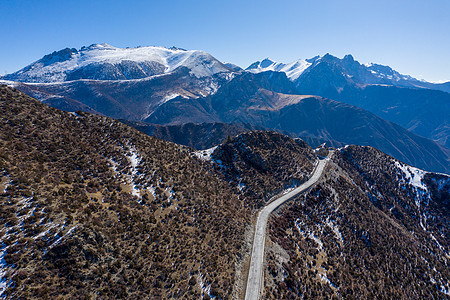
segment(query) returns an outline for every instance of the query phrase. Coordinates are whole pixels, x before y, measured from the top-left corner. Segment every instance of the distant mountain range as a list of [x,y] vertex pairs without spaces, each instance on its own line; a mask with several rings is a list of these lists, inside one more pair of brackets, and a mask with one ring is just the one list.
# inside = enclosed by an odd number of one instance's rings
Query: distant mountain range
[[353,59],[352,55],[347,55],[342,60],[328,54],[322,57],[318,57],[308,60],[301,60],[287,65],[273,62],[267,59],[251,65],[247,70],[254,72],[261,72],[271,70],[284,72],[294,84],[298,94],[313,94],[355,105],[370,111],[385,119],[396,123],[415,133],[434,140],[443,145],[450,148],[450,82],[443,84],[435,84],[419,80],[399,73],[389,67],[375,64],[363,65]]
[[[300,87],[304,84],[305,78],[320,73],[324,75],[324,69],[327,69],[325,73],[333,73],[336,77],[340,77],[338,81],[361,85],[389,85],[401,87],[434,89],[443,91],[450,92],[450,82],[439,84],[432,83],[416,79],[408,75],[403,75],[387,66],[371,63],[365,65],[355,61],[352,55],[346,55],[342,60],[327,53],[323,56],[319,56],[309,59],[301,59],[287,64],[274,61],[268,58],[251,64],[246,70],[255,73],[270,71],[284,72],[290,80]],[[336,83],[336,79],[324,76],[322,80],[332,79],[330,84]]]
[[[135,122],[143,122],[162,125],[181,125],[187,123],[239,123],[262,128],[273,129],[296,136],[306,137],[312,140],[326,140],[331,145],[353,144],[373,146],[408,163],[429,170],[450,173],[449,151],[450,136],[450,83],[436,84],[421,81],[399,73],[386,66],[374,64],[362,65],[348,55],[341,59],[328,54],[287,64],[275,62],[268,59],[254,63],[245,70],[231,63],[222,63],[204,51],[157,47],[118,48],[105,44],[95,44],[80,50],[68,48],[48,55],[19,71],[2,77],[4,83],[11,85],[51,106],[69,111],[80,110]],[[426,138],[432,139],[440,145],[410,133],[402,127]],[[345,105],[328,99],[351,104]],[[396,123],[401,126],[387,122],[382,119]]]

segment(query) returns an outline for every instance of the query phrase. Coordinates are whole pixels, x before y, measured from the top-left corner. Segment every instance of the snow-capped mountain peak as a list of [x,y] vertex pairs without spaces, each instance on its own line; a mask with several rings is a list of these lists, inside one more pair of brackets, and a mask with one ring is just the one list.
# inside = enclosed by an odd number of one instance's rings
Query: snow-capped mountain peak
[[126,79],[136,79],[171,72],[179,67],[185,67],[189,69],[191,74],[197,77],[204,77],[223,72],[228,72],[232,70],[204,51],[194,50],[186,50],[174,47],[168,48],[151,46],[131,48],[118,48],[105,43],[95,44],[80,49],[68,48],[47,55],[34,63],[15,73],[5,76],[5,79],[26,82],[60,82],[79,79],[101,79],[105,80]]
[[102,43],[100,44],[93,44],[87,47],[82,47],[82,49],[115,49],[117,48],[113,46],[106,43]]
[[267,71],[271,71],[284,72],[288,78],[292,80],[296,80],[312,63],[302,59],[300,59],[295,61],[288,64],[277,62],[267,58],[263,60],[256,62],[249,66],[246,70],[253,73],[258,73]]

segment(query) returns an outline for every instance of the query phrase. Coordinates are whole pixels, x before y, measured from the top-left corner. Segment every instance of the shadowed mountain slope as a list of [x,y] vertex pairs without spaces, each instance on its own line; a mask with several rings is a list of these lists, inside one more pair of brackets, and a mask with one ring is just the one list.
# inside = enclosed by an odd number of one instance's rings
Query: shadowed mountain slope
[[133,127],[149,135],[199,150],[207,149],[220,144],[224,142],[228,139],[239,134],[253,130],[264,130],[264,128],[254,126],[250,124],[230,123],[232,124],[220,123],[188,123],[177,125],[163,125],[151,124],[144,122],[134,122],[123,120],[120,121]]

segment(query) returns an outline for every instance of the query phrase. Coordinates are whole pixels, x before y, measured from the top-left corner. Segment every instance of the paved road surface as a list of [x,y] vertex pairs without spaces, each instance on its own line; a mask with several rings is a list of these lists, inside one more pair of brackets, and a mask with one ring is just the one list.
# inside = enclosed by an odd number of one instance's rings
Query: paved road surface
[[263,285],[263,263],[265,239],[266,234],[265,231],[269,215],[279,206],[293,197],[303,192],[316,182],[320,177],[328,159],[321,159],[312,176],[308,181],[264,207],[258,214],[254,238],[247,284],[245,300],[255,300],[259,299],[260,292]]

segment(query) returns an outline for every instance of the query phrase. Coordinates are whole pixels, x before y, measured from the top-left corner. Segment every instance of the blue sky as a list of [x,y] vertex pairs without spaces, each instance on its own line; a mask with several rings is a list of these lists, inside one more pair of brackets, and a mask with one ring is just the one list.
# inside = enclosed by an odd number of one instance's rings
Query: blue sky
[[362,63],[373,62],[389,65],[402,73],[433,81],[450,81],[450,0],[389,0],[318,0],[314,1],[290,0],[244,0],[210,1],[190,0],[141,1],[67,0],[63,1],[29,0],[1,0],[0,5],[0,27],[2,35],[0,50],[0,74],[13,72],[51,52],[68,47],[80,48],[85,45],[105,42],[118,47],[155,45],[162,46],[176,46],[188,49],[199,49],[207,51],[220,60],[235,63],[246,68],[251,62],[269,57],[278,61],[289,62],[299,58],[307,58],[328,53],[341,57],[349,53]]

